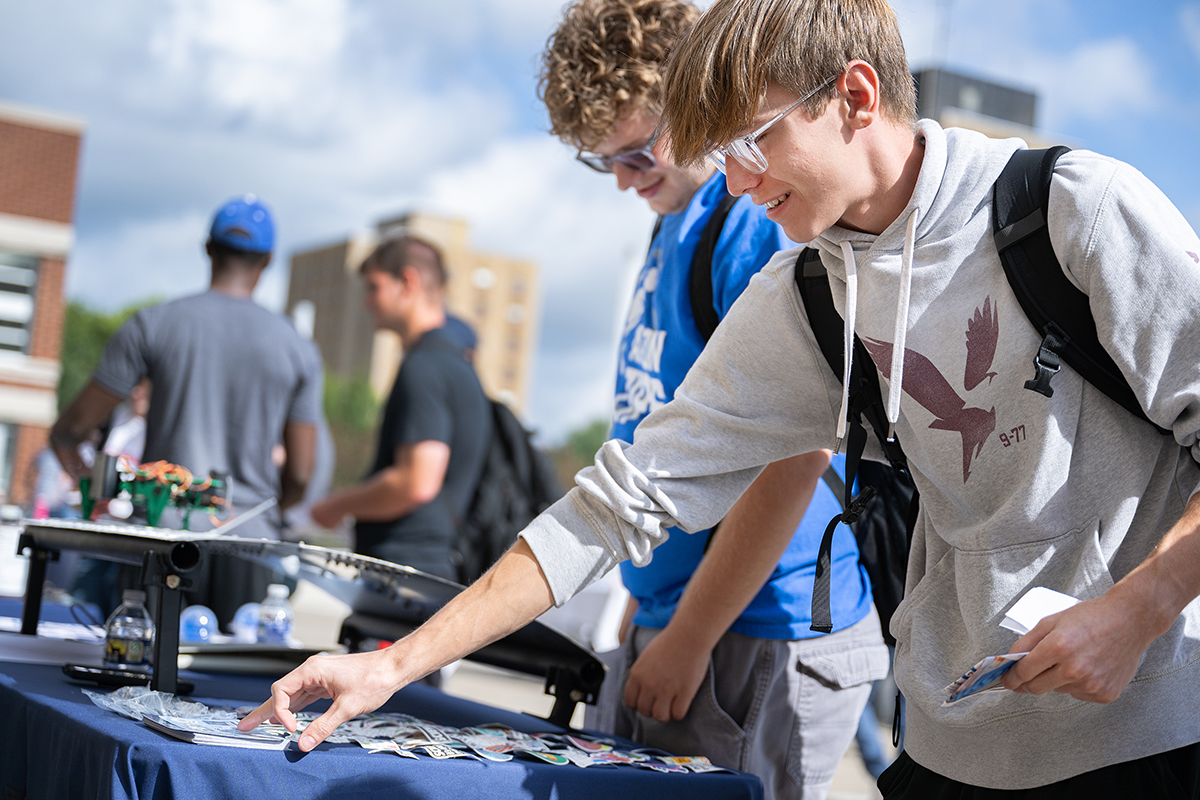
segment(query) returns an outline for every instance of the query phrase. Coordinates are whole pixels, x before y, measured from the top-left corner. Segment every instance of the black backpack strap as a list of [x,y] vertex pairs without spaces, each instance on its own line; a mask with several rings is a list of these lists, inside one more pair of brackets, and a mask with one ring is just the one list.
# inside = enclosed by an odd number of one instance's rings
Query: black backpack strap
[[[795,280],[807,315],[821,352],[838,380],[842,381],[843,361],[844,320],[834,306],[828,277],[817,250],[806,247],[799,256],[795,271]],[[889,426],[877,372],[869,353],[856,335],[851,376],[848,437],[853,438],[862,427],[858,422],[860,418],[869,424],[883,448],[886,456],[894,468],[906,474],[908,470],[906,456],[897,441],[888,439]],[[850,454],[848,449],[847,484],[853,484],[849,461]],[[863,431],[863,442],[865,447],[865,431]]]
[[[710,339],[720,321],[714,306],[712,275],[713,262],[717,243],[729,213],[739,198],[726,192],[706,222],[692,259],[689,276],[689,297],[695,323],[705,342]],[[662,226],[662,215],[655,222],[649,246],[651,250]]]
[[[819,546],[813,592],[811,630],[828,634],[833,628],[830,604],[832,577],[832,540],[839,523],[851,525],[857,521],[876,494],[874,486],[864,486],[857,497],[851,496],[866,442],[866,430],[860,421],[865,419],[874,431],[894,469],[907,475],[907,461],[897,440],[888,440],[888,424],[877,373],[872,359],[856,335],[854,343],[855,352],[851,370],[846,448],[846,473],[843,485],[843,512],[829,522]],[[842,380],[844,320],[834,306],[828,276],[815,249],[807,247],[798,258],[795,270],[795,281],[820,350],[839,381]]]
[[730,211],[739,198],[726,192],[712,213],[703,230],[691,263],[690,278],[690,298],[693,315],[697,327],[706,342],[711,338],[720,321],[714,305],[712,271],[716,245]]
[[[1087,295],[1075,287],[1065,275],[1052,246],[1047,223],[1050,187],[1056,162],[1070,148],[1059,146],[1044,150],[1016,150],[993,187],[993,235],[1007,279],[1019,303],[1032,325],[1045,336],[1034,359],[1035,375],[1024,388],[1052,397],[1051,380],[1064,361],[1095,387],[1139,418],[1150,422],[1122,373],[1100,342]],[[1156,425],[1156,429],[1165,434],[1170,432]]]
[[837,472],[831,464],[822,475],[822,479],[837,499],[840,505],[845,508],[843,498],[846,493],[846,485],[842,478]]

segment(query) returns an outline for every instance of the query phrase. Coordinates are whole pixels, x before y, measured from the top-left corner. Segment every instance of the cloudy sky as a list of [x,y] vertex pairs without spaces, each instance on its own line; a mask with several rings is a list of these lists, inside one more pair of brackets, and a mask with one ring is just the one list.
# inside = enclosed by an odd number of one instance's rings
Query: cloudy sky
[[[409,209],[458,215],[470,221],[475,248],[536,260],[542,269],[544,312],[529,418],[551,442],[608,411],[613,366],[614,324],[653,220],[643,204],[572,161],[572,152],[551,137],[535,94],[538,55],[561,12],[562,0],[129,0],[0,2],[0,99],[80,116],[86,123],[76,216],[77,243],[69,265],[68,295],[111,310],[148,296],[170,297],[201,289],[208,278],[200,247],[211,212],[226,197],[253,190],[273,205],[279,219],[280,257],[260,288],[259,301],[281,311],[286,297],[286,262],[290,252],[339,239]],[[1144,0],[1135,11],[1127,0],[894,0],[914,69],[939,64],[1034,91],[1039,95],[1039,126],[1076,144],[1128,161],[1144,171],[1200,228],[1200,1]]]

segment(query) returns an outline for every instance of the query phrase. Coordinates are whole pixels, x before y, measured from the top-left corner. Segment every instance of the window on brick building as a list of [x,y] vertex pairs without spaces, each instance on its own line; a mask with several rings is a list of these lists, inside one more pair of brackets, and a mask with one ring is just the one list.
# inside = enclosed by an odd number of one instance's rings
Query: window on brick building
[[32,257],[0,252],[0,351],[27,352],[34,314],[37,260]]
[[15,453],[17,426],[10,423],[0,423],[0,502],[7,502],[11,483],[13,462]]

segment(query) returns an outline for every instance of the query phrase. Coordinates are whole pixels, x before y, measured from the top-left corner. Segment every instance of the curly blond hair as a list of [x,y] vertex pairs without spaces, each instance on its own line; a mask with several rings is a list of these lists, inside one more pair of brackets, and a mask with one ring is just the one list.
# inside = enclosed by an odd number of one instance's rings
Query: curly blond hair
[[663,69],[670,49],[690,30],[701,12],[685,0],[577,0],[565,8],[560,26],[546,43],[537,93],[548,109],[552,134],[581,150],[594,147],[610,135],[623,115],[638,108],[659,114],[662,108]]

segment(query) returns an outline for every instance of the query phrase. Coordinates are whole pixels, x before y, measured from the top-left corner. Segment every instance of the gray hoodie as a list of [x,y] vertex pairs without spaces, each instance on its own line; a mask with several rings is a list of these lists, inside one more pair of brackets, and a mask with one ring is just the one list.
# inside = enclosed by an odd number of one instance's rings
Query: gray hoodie
[[[1175,434],[1163,437],[1065,367],[1054,379],[1051,399],[1023,388],[1041,339],[1020,309],[1004,277],[991,234],[991,186],[1013,151],[1025,144],[921,122],[925,156],[913,197],[901,216],[879,236],[832,227],[814,242],[830,275],[835,304],[870,352],[922,498],[903,602],[890,625],[897,638],[896,678],[907,700],[906,748],[916,761],[952,779],[987,787],[1020,790],[1200,740],[1200,603],[1195,603],[1147,650],[1137,676],[1112,705],[1093,704],[1059,694],[986,693],[943,709],[944,687],[982,657],[1007,652],[1017,637],[997,626],[1007,609],[1030,587],[1043,585],[1085,600],[1103,593],[1147,556],[1200,485],[1200,239],[1170,202],[1134,168],[1092,153],[1077,150],[1060,158],[1051,191],[1049,221],[1052,243],[1069,279],[1088,295],[1101,338],[1152,419]],[[671,402],[641,423],[632,446],[609,441],[572,491],[524,532],[560,603],[625,557],[644,564],[671,526],[702,530],[721,518],[766,463],[817,448],[835,446],[843,389],[818,350],[793,284],[794,251],[777,255],[739,299]]]

